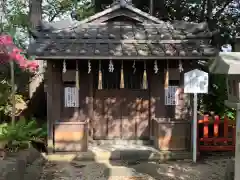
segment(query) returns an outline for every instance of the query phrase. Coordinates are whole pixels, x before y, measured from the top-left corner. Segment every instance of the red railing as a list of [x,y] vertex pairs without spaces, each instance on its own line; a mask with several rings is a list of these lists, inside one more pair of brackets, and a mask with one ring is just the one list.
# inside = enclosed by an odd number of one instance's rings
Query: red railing
[[229,120],[226,116],[223,121],[218,117],[220,116],[216,116],[210,117],[212,116],[204,115],[203,120],[199,120],[198,123],[198,146],[199,152],[208,151],[208,152],[213,151],[235,151],[235,132],[236,134],[235,125],[235,121]]

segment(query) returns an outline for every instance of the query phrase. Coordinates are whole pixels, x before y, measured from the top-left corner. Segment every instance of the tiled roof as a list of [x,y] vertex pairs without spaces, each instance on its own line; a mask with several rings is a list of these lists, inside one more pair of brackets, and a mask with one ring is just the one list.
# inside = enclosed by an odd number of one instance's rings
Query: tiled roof
[[217,52],[216,49],[208,45],[210,39],[212,35],[208,30],[205,24],[198,24],[179,22],[171,24],[167,23],[157,24],[136,24],[116,23],[110,23],[99,24],[82,24],[72,28],[58,29],[42,24],[37,31],[33,32],[36,41],[29,46],[29,53],[41,57],[48,56],[63,56],[85,58],[96,56],[99,57],[146,57],[179,57],[177,56],[186,57],[202,57],[215,56]]

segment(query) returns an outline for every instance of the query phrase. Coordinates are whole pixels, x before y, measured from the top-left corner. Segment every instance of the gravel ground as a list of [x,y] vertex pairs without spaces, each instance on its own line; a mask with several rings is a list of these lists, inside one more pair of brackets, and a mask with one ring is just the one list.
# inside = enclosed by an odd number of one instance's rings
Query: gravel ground
[[52,162],[48,161],[45,165],[42,175],[41,180],[142,180],[207,180],[223,180],[227,163],[231,156],[215,155],[206,157],[195,164],[191,162],[187,161],[173,161],[164,163],[156,162],[125,162],[121,161],[101,162],[81,162],[76,159],[71,162]]

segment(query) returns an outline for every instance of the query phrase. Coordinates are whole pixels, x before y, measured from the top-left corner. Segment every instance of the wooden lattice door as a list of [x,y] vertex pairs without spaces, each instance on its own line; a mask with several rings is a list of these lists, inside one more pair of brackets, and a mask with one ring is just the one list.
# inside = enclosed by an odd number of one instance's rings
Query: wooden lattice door
[[124,95],[121,107],[122,123],[122,139],[141,139],[146,140],[144,139],[149,139],[150,134],[149,127],[149,95],[148,90],[125,90],[123,94],[125,94]]
[[121,98],[119,95],[119,91],[121,90],[102,90],[100,91],[96,91],[95,94],[94,114],[95,112],[93,123],[93,133],[94,139],[120,139],[121,137],[121,128],[122,124],[121,117]]
[[143,62],[136,63],[137,70],[133,73],[132,63],[125,63],[123,67],[124,67],[124,87],[120,87],[120,80],[123,75],[121,77],[121,65],[120,61],[114,63],[114,72],[108,72],[108,64],[101,63],[102,71],[102,79],[103,85],[101,89],[98,88],[98,82],[95,83],[94,102],[94,117],[92,125],[93,125],[93,139],[148,139],[150,135],[149,128],[149,89],[143,89],[142,86],[143,78],[142,80],[144,69]]

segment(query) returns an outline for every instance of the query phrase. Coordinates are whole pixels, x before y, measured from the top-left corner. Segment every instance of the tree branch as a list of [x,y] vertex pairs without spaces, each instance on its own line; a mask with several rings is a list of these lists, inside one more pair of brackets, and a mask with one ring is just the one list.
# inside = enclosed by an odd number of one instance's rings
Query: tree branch
[[207,21],[209,22],[212,18],[213,12],[212,14],[213,8],[212,0],[207,0]]
[[201,7],[200,20],[200,22],[203,22],[205,18],[205,16],[206,4],[207,0],[202,0]]
[[60,13],[60,11],[57,11],[53,16],[49,18],[49,22],[52,22]]
[[55,7],[55,14],[51,17],[49,18],[49,22],[52,22],[64,9],[65,8],[61,5],[57,10]]
[[213,18],[214,19],[218,19],[224,11],[227,6],[234,1],[232,0],[226,0],[226,2],[221,9],[216,12]]

